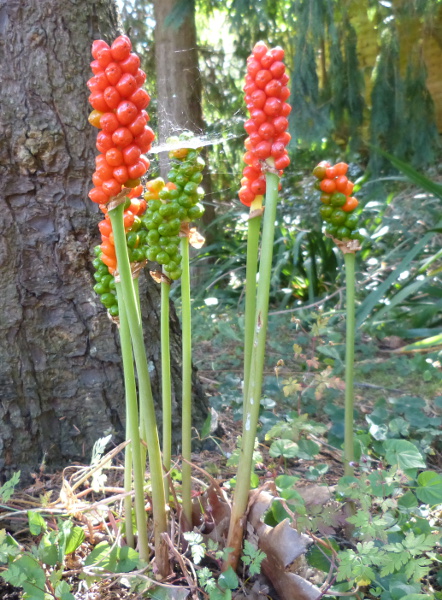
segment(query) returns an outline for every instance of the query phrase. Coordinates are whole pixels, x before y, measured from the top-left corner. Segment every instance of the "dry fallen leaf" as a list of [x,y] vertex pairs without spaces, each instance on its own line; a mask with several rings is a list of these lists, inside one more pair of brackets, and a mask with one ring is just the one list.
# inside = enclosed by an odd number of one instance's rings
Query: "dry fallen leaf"
[[262,564],[262,571],[268,578],[278,593],[281,600],[317,600],[321,595],[320,589],[293,571],[298,570],[301,558],[311,543],[311,539],[292,528],[288,519],[283,521],[273,528],[267,525],[262,521],[262,517],[274,500],[273,496],[264,490],[258,490],[251,495],[249,504],[250,508],[248,518],[250,523],[253,527],[258,540],[258,547],[267,555]]

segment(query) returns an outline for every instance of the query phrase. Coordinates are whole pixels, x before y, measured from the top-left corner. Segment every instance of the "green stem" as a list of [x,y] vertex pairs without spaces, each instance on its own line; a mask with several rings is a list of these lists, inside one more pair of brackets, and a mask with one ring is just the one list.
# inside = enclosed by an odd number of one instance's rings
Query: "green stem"
[[[144,470],[140,442],[138,422],[138,406],[132,348],[128,321],[120,283],[116,283],[116,287],[119,310],[120,325],[119,330],[125,387],[126,409],[126,438],[132,442],[126,446],[124,483],[126,492],[131,491],[132,487],[132,465],[133,469],[135,509],[140,556],[144,560],[148,560],[149,556],[144,490]],[[129,495],[125,500],[125,517],[127,541],[129,546],[134,547],[132,520],[132,501]]]
[[[259,233],[263,214],[257,215],[249,219],[248,223],[247,246],[246,273],[245,300],[245,326],[244,347],[244,376],[243,393],[244,401],[243,416],[245,415],[247,400],[247,396],[253,343],[256,306],[256,297],[257,285],[256,281],[258,257],[259,245]],[[257,208],[262,208],[262,200],[256,208],[253,203],[251,207],[250,214]]]
[[192,417],[192,353],[191,320],[190,283],[189,250],[189,240],[187,236],[181,239],[182,268],[181,285],[182,311],[182,455],[183,459],[182,470],[182,501],[183,513],[189,527],[192,527],[191,479],[191,439]]
[[354,471],[352,464],[354,461],[354,435],[353,431],[354,423],[354,357],[355,335],[355,253],[346,253],[344,256],[345,260],[346,278],[346,349],[345,372],[345,416],[344,420],[345,424],[344,441],[344,471],[345,475],[353,475]]
[[142,329],[141,324],[127,250],[123,218],[123,203],[109,211],[114,237],[118,268],[121,284],[121,288],[127,316],[138,378],[139,390],[140,413],[143,417],[146,428],[145,432],[148,449],[152,491],[152,496],[156,561],[160,574],[164,576],[169,574],[168,548],[161,535],[167,531],[167,522],[165,502],[162,464],[156,419]]
[[171,395],[171,379],[170,356],[170,327],[169,323],[170,285],[166,280],[161,281],[161,357],[162,379],[162,424],[163,464],[166,471],[170,471],[171,459],[172,422]]
[[268,316],[268,310],[274,237],[279,177],[272,173],[266,173],[267,188],[262,238],[261,253],[257,294],[255,326],[246,407],[244,418],[242,444],[236,479],[236,484],[230,524],[227,542],[227,547],[233,548],[224,567],[232,566],[236,570],[241,551],[244,528],[244,517],[247,507],[252,467],[252,462],[260,407]]

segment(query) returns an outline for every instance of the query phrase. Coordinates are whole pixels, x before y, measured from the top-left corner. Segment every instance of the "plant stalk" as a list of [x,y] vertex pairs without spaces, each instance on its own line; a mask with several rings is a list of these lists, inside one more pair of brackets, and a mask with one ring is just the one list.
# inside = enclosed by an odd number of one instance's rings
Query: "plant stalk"
[[260,406],[265,352],[269,299],[276,213],[277,206],[279,177],[273,173],[266,173],[266,180],[267,189],[264,215],[256,306],[254,333],[246,407],[243,424],[243,433],[241,450],[236,479],[236,484],[227,543],[227,547],[233,548],[228,557],[223,567],[225,569],[231,566],[236,570],[241,553],[249,491],[252,468],[252,463]]
[[121,284],[121,289],[126,310],[138,378],[140,412],[143,416],[145,425],[145,432],[148,449],[150,473],[151,478],[156,562],[161,576],[168,576],[170,569],[167,546],[161,535],[167,532],[167,523],[164,490],[162,462],[157,429],[155,411],[151,387],[142,329],[127,250],[123,218],[124,204],[120,205],[109,211],[114,237],[118,268]]
[[162,428],[163,464],[166,471],[170,471],[171,459],[172,429],[171,387],[170,348],[170,302],[169,298],[170,294],[170,283],[164,279],[161,283],[161,358],[162,380]]
[[186,236],[181,238],[182,269],[181,284],[182,312],[182,455],[183,459],[182,468],[182,503],[183,513],[188,527],[192,528],[191,478],[191,448],[192,414],[192,349],[191,324],[190,279],[189,252],[189,238]]
[[[116,283],[120,323],[119,330],[124,377],[126,406],[126,439],[132,442],[126,446],[124,481],[125,492],[130,492],[132,488],[132,472],[133,480],[135,507],[135,512],[138,534],[138,541],[141,560],[148,560],[149,556],[144,490],[144,464],[142,456],[139,433],[137,391],[136,387],[132,348],[128,321],[120,283]],[[134,548],[134,540],[132,518],[132,499],[129,495],[124,499],[125,509],[126,539],[129,546]]]
[[355,332],[355,253],[345,253],[346,285],[346,347],[345,370],[345,414],[344,421],[345,425],[344,440],[344,475],[354,475],[354,470],[352,464],[354,461],[354,364]]
[[243,408],[243,418],[245,415],[247,402],[249,378],[253,344],[256,307],[257,282],[256,282],[258,258],[259,246],[259,235],[262,218],[262,196],[258,196],[253,202],[250,208],[250,214],[248,222],[247,247],[246,270],[245,302],[244,343],[244,371],[243,394],[244,401]]

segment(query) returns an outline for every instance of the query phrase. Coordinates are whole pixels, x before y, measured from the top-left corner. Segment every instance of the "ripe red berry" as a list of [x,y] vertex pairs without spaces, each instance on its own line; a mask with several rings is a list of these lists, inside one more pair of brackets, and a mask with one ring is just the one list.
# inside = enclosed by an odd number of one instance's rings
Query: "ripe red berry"
[[134,121],[138,114],[138,110],[136,106],[132,102],[128,101],[123,101],[118,105],[116,112],[117,117],[119,121],[122,125],[128,125]]
[[270,71],[266,69],[259,71],[256,76],[255,79],[256,86],[261,89],[264,89],[268,83],[272,80],[272,75]]
[[104,204],[108,202],[109,198],[103,191],[101,187],[94,187],[89,191],[88,196],[94,203],[100,204]]
[[124,161],[122,151],[117,148],[112,148],[106,152],[106,160],[109,165],[113,167],[116,167],[122,165]]
[[269,68],[274,61],[274,59],[272,56],[270,51],[269,51],[265,54],[263,55],[260,61],[263,68],[265,69],[269,69]]
[[285,147],[283,143],[281,142],[276,142],[272,144],[271,151],[271,155],[274,159],[279,158],[284,155],[285,151]]
[[288,167],[290,163],[290,159],[287,154],[285,154],[279,158],[278,157],[275,161],[275,168],[279,170],[282,170]]
[[141,150],[136,144],[132,144],[123,149],[123,157],[124,163],[128,166],[135,164],[139,160],[141,155]]
[[238,196],[239,194],[239,196],[240,201],[245,205],[249,207],[255,198],[255,195],[248,187],[244,186],[240,189]]
[[122,166],[115,167],[113,170],[113,178],[121,184],[124,184],[129,178],[128,170],[126,166],[124,165],[120,165]]
[[130,96],[129,100],[136,105],[136,107],[140,110],[146,109],[150,102],[150,96],[143,88],[139,88]]
[[132,95],[137,89],[137,84],[134,76],[128,73],[124,73],[116,84],[116,88],[122,97],[128,97]]
[[253,92],[250,97],[251,102],[254,108],[258,109],[262,109],[264,106],[267,98],[265,92],[260,89]]
[[261,70],[261,63],[257,60],[253,58],[247,63],[247,72],[254,78],[258,72],[259,71]]
[[114,196],[118,194],[121,190],[121,184],[116,181],[114,178],[108,180],[103,182],[102,187],[103,192],[109,196]]
[[130,54],[132,47],[130,40],[127,36],[121,35],[115,39],[111,46],[111,52],[113,60],[117,61],[121,61],[127,59]]
[[110,85],[114,86],[117,84],[121,77],[123,73],[121,67],[116,63],[115,62],[111,62],[106,68],[105,70],[105,74],[108,80]]
[[137,83],[137,84],[140,88],[145,82],[146,78],[146,73],[140,69],[139,68],[137,72],[135,75],[135,79]]
[[113,133],[120,125],[119,121],[114,113],[106,112],[100,117],[100,126],[102,130],[108,133]]
[[119,63],[121,68],[124,73],[129,73],[134,76],[137,75],[138,70],[140,67],[140,59],[135,53],[131,53],[127,58]]
[[278,116],[280,114],[281,110],[282,103],[281,102],[278,98],[272,97],[267,98],[267,99],[263,108],[264,113],[269,116],[272,117]]
[[102,131],[98,133],[96,141],[96,146],[99,152],[103,153],[104,154],[114,146],[111,135],[105,132]]
[[253,120],[257,127],[258,127],[267,120],[266,114],[265,114],[263,110],[259,109],[254,109],[250,111],[251,119]]
[[152,142],[155,137],[155,135],[150,127],[146,127],[140,135],[135,137],[134,142],[140,149],[142,154],[150,150]]
[[288,121],[286,117],[280,116],[281,117],[276,117],[273,121],[273,125],[274,129],[277,134],[280,134],[287,130],[288,126]]
[[115,86],[108,86],[103,93],[104,98],[110,110],[112,110],[117,108],[122,99]]
[[108,111],[108,106],[105,100],[102,92],[93,92],[89,97],[89,102],[94,109],[100,111],[100,112],[104,112]]
[[98,59],[98,52],[104,48],[109,49],[109,46],[105,41],[101,40],[95,40],[92,44],[92,46],[91,53],[94,59]]
[[127,146],[132,143],[134,137],[130,130],[126,127],[119,127],[112,135],[112,140],[115,146],[119,146],[119,147],[123,148]]
[[141,177],[145,174],[146,170],[146,166],[145,165],[142,161],[139,161],[134,164],[129,166],[128,171],[130,179],[137,179]]
[[260,60],[266,53],[268,50],[268,48],[264,42],[261,41],[256,43],[253,49],[253,55],[256,59]]
[[259,178],[253,181],[250,186],[251,191],[256,195],[261,195],[265,194],[266,188],[266,182],[264,177],[259,177]]
[[275,136],[275,129],[272,123],[268,122],[265,122],[260,126],[258,130],[258,134],[265,140],[269,140]]
[[279,79],[285,72],[285,66],[283,62],[279,61],[275,61],[269,68],[269,69],[271,73],[274,78]]
[[259,143],[256,147],[254,152],[256,157],[261,160],[265,160],[270,156],[271,150],[271,145],[268,141],[264,141]]
[[128,127],[131,133],[135,136],[139,135],[143,132],[147,122],[145,117],[141,114],[139,114],[136,118]]
[[[281,93],[282,87],[281,83],[276,79],[272,79],[265,87],[265,92],[268,97],[276,97],[280,98]],[[285,100],[285,98],[281,98],[281,99]]]

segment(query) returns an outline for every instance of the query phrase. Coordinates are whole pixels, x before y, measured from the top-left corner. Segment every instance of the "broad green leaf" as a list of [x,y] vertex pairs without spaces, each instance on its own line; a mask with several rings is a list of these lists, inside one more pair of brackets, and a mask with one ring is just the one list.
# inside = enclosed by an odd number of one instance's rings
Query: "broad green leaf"
[[284,475],[286,474],[276,477],[275,482],[277,489],[284,489],[291,488],[299,479],[300,478],[296,476]]
[[432,506],[438,504],[442,504],[442,477],[434,471],[424,471],[417,478],[418,486],[415,491],[418,498],[423,502]]
[[70,554],[74,552],[83,542],[85,538],[85,534],[83,529],[75,525],[70,532],[67,537],[65,551],[65,555]]
[[46,531],[46,523],[40,513],[31,511],[28,511],[27,516],[28,516],[29,530],[32,535],[39,535],[42,531]]
[[271,445],[269,450],[269,454],[272,458],[276,458],[282,456],[285,458],[295,458],[298,454],[298,444],[289,440],[285,439],[281,439],[279,440],[275,440]]
[[10,568],[2,572],[2,577],[11,584],[22,588],[33,600],[45,600],[45,589],[46,578],[44,570],[34,558],[25,554],[11,564]]
[[320,447],[315,441],[303,439],[299,441],[298,457],[307,460],[311,460],[320,452]]
[[[309,565],[324,572],[328,573],[330,570],[331,561],[330,558],[332,555],[332,550],[318,545],[313,545],[306,555],[306,558]],[[332,538],[328,538],[326,541],[333,547],[335,551],[339,551],[339,546],[337,542]]]
[[411,469],[418,469],[425,468],[426,464],[419,450],[410,442],[406,440],[391,439],[384,442],[384,446],[386,450],[386,454],[385,457],[388,463],[392,465],[397,465],[404,471]]

